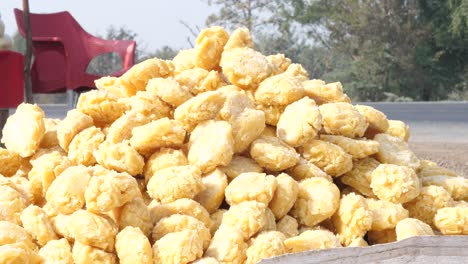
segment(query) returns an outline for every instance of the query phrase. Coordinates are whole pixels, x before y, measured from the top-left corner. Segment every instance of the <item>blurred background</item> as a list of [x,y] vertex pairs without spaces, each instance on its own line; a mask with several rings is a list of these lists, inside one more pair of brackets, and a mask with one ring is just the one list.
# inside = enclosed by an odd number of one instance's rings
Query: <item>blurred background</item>
[[[311,77],[322,79],[328,82],[341,81],[348,95],[355,101],[390,101],[394,102],[454,100],[468,100],[468,0],[385,0],[381,1],[341,0],[202,0],[145,1],[103,0],[98,1],[84,0],[78,1],[30,0],[31,13],[46,13],[68,10],[87,31],[94,35],[109,39],[128,39],[137,41],[137,62],[155,56],[170,60],[179,50],[191,47],[198,32],[206,26],[220,25],[231,31],[238,27],[248,27],[255,38],[256,49],[265,54],[284,53],[295,62],[300,63],[307,69]],[[21,8],[21,0],[6,0],[0,5],[0,9],[7,33],[12,37],[15,50],[24,52],[25,42],[19,34],[13,14],[13,7]],[[105,54],[95,59],[88,67],[89,72],[104,74],[114,71],[121,66],[120,58],[113,54]]]

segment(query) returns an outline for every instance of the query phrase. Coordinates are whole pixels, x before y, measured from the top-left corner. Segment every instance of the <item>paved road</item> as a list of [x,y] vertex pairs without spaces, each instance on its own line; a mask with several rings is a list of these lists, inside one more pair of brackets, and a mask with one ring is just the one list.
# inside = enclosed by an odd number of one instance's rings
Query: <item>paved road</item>
[[[367,103],[365,102],[360,104],[370,105],[380,110],[386,114],[389,119],[395,119],[402,120],[410,126],[411,132],[411,141],[417,142],[424,141],[451,142],[464,142],[468,143],[468,102],[435,102],[390,103]],[[63,118],[68,108],[64,105],[43,105],[41,106],[45,111],[47,116],[51,118]]]

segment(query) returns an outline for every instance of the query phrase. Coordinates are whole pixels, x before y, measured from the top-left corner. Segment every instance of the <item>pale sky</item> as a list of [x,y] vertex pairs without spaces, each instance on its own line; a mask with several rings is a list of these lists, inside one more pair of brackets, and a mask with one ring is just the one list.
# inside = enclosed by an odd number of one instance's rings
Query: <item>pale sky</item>
[[[189,46],[186,39],[191,33],[178,21],[183,20],[193,27],[197,26],[204,27],[206,17],[217,9],[213,7],[208,6],[205,0],[134,0],[130,1],[126,0],[29,0],[31,13],[47,13],[67,10],[72,14],[85,30],[94,35],[99,34],[104,35],[106,28],[111,25],[118,26],[125,26],[138,34],[137,44],[150,52],[165,45],[168,45],[174,48],[188,48]],[[0,13],[5,24],[6,32],[11,36],[17,29],[17,27],[13,12],[13,8],[22,8],[22,0],[1,0],[0,5]]]

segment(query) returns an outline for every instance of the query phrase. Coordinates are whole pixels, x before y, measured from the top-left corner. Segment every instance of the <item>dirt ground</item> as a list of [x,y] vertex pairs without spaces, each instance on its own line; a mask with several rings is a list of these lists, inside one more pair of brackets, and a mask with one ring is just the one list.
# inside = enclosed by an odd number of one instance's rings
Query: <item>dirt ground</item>
[[411,148],[416,154],[420,159],[428,159],[438,163],[440,166],[448,168],[453,170],[459,173],[459,175],[468,178],[468,143],[455,143],[433,142],[411,142],[410,145]]

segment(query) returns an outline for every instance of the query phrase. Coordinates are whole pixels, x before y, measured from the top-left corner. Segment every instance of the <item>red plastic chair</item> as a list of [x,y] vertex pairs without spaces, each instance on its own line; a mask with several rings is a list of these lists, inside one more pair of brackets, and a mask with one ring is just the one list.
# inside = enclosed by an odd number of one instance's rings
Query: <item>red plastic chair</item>
[[[134,58],[136,45],[136,41],[122,40],[106,40],[93,36],[85,31],[71,15],[69,12],[63,12],[44,14],[30,14],[30,20],[32,36],[34,61],[31,72],[31,78],[33,89],[33,93],[42,93],[57,92],[66,90],[73,90],[84,87],[89,88],[95,88],[94,81],[102,76],[86,73],[87,66],[93,58],[104,53],[115,52],[121,57],[123,66],[121,70],[112,74],[112,76],[120,76],[134,64]],[[20,34],[25,36],[25,30],[22,11],[18,9],[14,9],[16,19]]]
[[23,55],[17,52],[11,51],[0,51],[0,109],[11,108],[15,108],[23,102],[24,96],[24,89],[23,66]]

